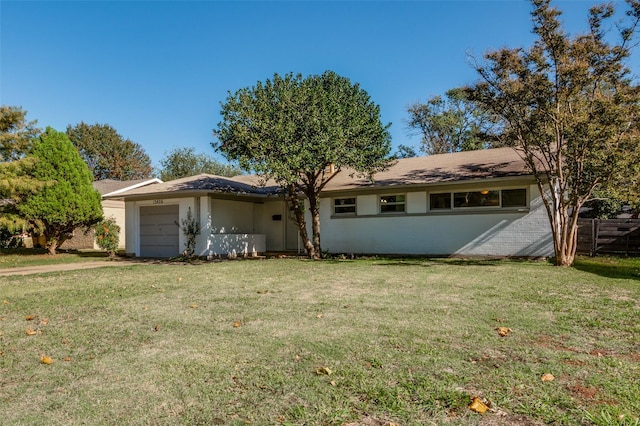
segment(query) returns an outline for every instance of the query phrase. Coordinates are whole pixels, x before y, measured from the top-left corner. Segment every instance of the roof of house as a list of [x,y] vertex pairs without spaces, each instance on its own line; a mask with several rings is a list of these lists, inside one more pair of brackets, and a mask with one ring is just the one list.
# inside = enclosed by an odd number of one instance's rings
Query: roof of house
[[93,182],[93,186],[102,196],[113,195],[132,189],[162,182],[160,179],[154,178],[145,178],[147,179],[142,179],[122,181],[110,179],[106,179]]
[[360,188],[399,187],[405,186],[442,184],[463,181],[482,180],[530,175],[523,160],[513,148],[496,148],[490,149],[399,159],[388,169],[373,176],[373,180],[363,176],[359,177],[352,171],[345,170],[330,181],[325,191],[348,190]]
[[197,175],[132,189],[117,195],[126,198],[131,197],[150,196],[177,192],[186,193],[193,193],[212,192],[239,195],[260,195],[265,196],[273,193],[272,188],[265,188],[259,185],[253,185],[237,181],[232,178],[223,177],[215,175],[205,174]]
[[[461,152],[403,159],[396,160],[387,170],[375,174],[372,180],[364,176],[358,176],[353,170],[343,170],[335,175],[323,190],[324,192],[386,187],[400,187],[420,185],[430,185],[448,183],[514,177],[531,175],[520,156],[513,148],[497,148],[493,149]],[[272,181],[265,182],[257,175],[242,175],[228,178],[214,175],[202,174],[129,190],[118,194],[124,198],[164,195],[174,192],[191,193],[202,192],[260,196],[274,195],[280,192],[278,185]]]

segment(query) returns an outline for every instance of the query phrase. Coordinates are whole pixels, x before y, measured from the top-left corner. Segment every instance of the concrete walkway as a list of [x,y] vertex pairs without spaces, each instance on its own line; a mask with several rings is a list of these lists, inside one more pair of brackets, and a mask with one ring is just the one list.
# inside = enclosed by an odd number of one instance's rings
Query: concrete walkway
[[0,269],[0,276],[13,276],[37,274],[42,273],[67,271],[118,266],[124,266],[128,264],[146,264],[142,262],[135,262],[124,260],[112,260],[110,261],[96,261],[58,264],[43,265],[23,267],[7,268]]

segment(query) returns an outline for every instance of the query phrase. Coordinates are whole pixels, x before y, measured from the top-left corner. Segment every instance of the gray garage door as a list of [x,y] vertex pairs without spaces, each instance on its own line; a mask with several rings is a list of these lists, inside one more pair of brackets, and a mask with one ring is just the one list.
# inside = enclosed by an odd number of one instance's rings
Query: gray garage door
[[179,255],[179,228],[177,225],[179,217],[179,205],[164,205],[160,206],[146,206],[140,207],[140,257],[173,257]]

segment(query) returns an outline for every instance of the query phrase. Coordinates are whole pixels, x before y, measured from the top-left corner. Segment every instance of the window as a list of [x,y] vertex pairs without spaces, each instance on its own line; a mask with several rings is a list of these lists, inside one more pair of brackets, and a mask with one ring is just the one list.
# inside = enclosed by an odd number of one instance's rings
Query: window
[[451,193],[441,193],[437,194],[430,194],[430,209],[432,210],[451,209]]
[[354,214],[356,213],[356,197],[350,198],[334,198],[334,215]]
[[499,191],[495,190],[484,190],[480,191],[475,191],[454,193],[454,199],[453,203],[455,208],[478,207],[499,207],[500,203],[500,198]]
[[430,194],[430,210],[448,210],[462,208],[483,208],[487,207],[500,208],[508,208],[527,207],[527,190],[523,188],[517,189],[487,190],[450,193],[434,193]]
[[379,200],[381,213],[405,213],[405,195],[387,195],[385,196],[380,196]]
[[502,207],[527,207],[527,202],[526,189],[513,189],[509,190],[502,190]]

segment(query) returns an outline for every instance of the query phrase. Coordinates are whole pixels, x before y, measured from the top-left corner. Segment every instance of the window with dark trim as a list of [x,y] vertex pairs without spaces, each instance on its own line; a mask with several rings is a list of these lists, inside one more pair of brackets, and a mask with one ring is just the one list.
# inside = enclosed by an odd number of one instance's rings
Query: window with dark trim
[[405,200],[405,195],[385,195],[385,196],[379,196],[380,213],[404,213],[406,201]]
[[334,214],[339,215],[356,214],[356,197],[350,197],[348,198],[333,198],[334,210]]
[[524,188],[516,189],[491,190],[469,191],[463,192],[431,193],[429,196],[429,209],[434,211],[443,210],[474,208],[501,208],[508,208],[527,207],[527,190]]
[[430,210],[441,210],[445,209],[447,210],[451,209],[451,193],[431,193],[430,196]]
[[527,194],[526,189],[511,189],[509,190],[502,190],[502,207],[527,207]]
[[457,192],[453,194],[453,204],[454,208],[484,207],[500,207],[500,192],[497,190],[482,190],[480,191]]

